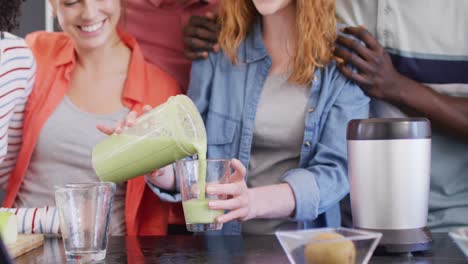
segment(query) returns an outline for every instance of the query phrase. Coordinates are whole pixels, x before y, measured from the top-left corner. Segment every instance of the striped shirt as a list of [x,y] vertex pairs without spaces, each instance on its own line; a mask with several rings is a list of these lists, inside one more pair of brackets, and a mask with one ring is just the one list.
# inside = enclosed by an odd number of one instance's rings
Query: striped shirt
[[[350,25],[363,25],[370,31],[389,53],[396,69],[402,74],[416,81],[425,84],[440,93],[456,97],[463,97],[468,98],[468,31],[467,0],[453,0],[449,1],[429,0],[337,0],[337,16],[343,22]],[[431,185],[429,204],[428,226],[434,231],[445,231],[455,227],[468,226],[468,143],[434,131],[432,141]],[[383,102],[373,100],[371,107],[373,115],[385,117],[400,117],[405,115],[398,108]]]
[[22,143],[23,113],[27,99],[33,87],[35,74],[35,62],[32,53],[24,41],[24,40],[8,33],[3,33],[0,42],[0,188],[5,189],[8,177],[14,166]]
[[59,222],[57,208],[47,206],[42,208],[0,208],[0,212],[8,212],[12,213],[16,215],[17,228],[18,234],[46,234],[51,236],[60,234]]

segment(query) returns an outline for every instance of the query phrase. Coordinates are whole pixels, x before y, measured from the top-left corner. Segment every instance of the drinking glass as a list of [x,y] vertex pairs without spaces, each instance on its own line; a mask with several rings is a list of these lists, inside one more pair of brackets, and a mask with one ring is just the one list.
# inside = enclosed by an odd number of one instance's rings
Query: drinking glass
[[216,222],[216,217],[224,214],[224,210],[212,210],[208,208],[208,204],[209,200],[221,200],[227,197],[223,195],[207,195],[205,191],[207,185],[214,183],[228,183],[229,177],[231,173],[231,160],[223,159],[208,159],[206,162],[206,180],[203,182],[203,160],[181,160],[175,163],[175,170],[179,182],[182,201],[187,230],[193,232],[201,232],[215,230],[221,230],[222,224]]
[[101,261],[105,259],[107,246],[110,216],[113,198],[116,187],[115,183],[102,182],[97,183],[86,183],[68,184],[56,187],[55,196],[60,222],[60,226],[67,262],[81,263]]

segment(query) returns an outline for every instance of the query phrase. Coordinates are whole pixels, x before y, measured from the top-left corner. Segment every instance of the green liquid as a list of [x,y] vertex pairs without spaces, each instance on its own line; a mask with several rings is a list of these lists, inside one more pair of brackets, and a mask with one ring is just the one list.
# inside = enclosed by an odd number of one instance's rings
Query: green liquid
[[200,144],[194,144],[194,146],[193,146],[197,151],[198,156],[199,176],[198,182],[200,187],[200,192],[198,198],[199,199],[204,200],[206,196],[206,174],[207,170],[206,153],[207,152],[206,143],[204,144],[206,145]]
[[178,141],[168,137],[140,137],[122,134],[117,135],[115,134],[94,147],[92,155],[94,168],[101,181],[110,182],[122,182],[151,172],[157,169],[171,164],[175,161],[196,153],[198,154],[199,162],[199,182],[200,188],[199,199],[205,199],[206,179],[206,141],[193,143]]
[[122,134],[116,135],[114,134],[104,141],[95,146],[92,155],[94,168],[101,181],[110,182],[122,182],[151,172],[157,169],[171,164],[175,161],[187,157],[192,153],[196,153],[197,149],[191,144],[184,142],[177,141],[168,137],[140,137]]
[[148,137],[144,138],[140,137],[122,134],[117,135],[115,134],[94,147],[92,155],[94,168],[101,181],[118,182],[122,182],[138,176],[146,174],[173,163],[175,161],[196,153],[198,154],[199,162],[199,177],[200,191],[199,198],[204,200],[205,196],[206,176],[206,144],[195,143],[193,144],[181,141],[177,141],[171,138],[165,137]]
[[216,218],[225,212],[222,210],[213,210],[209,209],[208,204],[208,200],[202,199],[191,199],[183,202],[183,207],[185,218],[186,224],[207,224],[216,222]]

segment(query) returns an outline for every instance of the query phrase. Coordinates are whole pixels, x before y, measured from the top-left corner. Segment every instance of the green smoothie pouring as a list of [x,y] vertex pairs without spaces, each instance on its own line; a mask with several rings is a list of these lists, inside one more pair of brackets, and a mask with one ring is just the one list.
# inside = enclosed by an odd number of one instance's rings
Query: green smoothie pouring
[[95,146],[92,153],[92,164],[101,181],[119,183],[146,174],[187,157],[197,155],[199,160],[199,195],[197,201],[183,201],[184,212],[187,222],[213,220],[220,212],[214,214],[209,211],[205,197],[206,159],[207,146],[206,131],[201,117],[196,107],[188,97],[183,95],[169,97],[167,102],[138,118],[132,127],[125,128],[121,134],[113,134]]

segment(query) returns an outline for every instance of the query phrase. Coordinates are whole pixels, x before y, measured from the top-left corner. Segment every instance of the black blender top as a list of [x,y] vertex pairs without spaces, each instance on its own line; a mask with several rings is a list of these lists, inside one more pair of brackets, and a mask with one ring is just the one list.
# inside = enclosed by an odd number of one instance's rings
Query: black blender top
[[426,118],[371,118],[369,119],[356,119],[352,120],[348,123],[347,134],[347,140],[378,140],[401,139],[431,139],[431,128],[430,121]]

